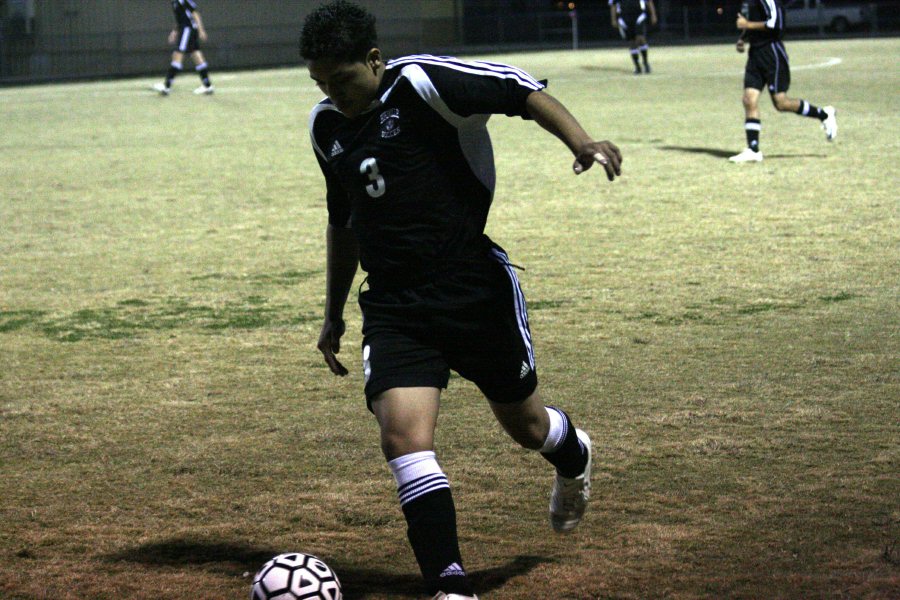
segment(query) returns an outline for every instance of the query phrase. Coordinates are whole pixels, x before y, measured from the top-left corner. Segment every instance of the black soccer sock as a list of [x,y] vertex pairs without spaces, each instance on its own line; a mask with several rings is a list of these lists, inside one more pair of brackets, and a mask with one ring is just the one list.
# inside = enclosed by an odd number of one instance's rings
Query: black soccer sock
[[645,67],[648,67],[648,53],[649,47],[646,43],[639,48],[642,59]]
[[761,123],[759,119],[748,118],[745,122],[745,129],[748,147],[754,151],[759,152],[759,139],[761,128]]
[[434,452],[427,451],[405,455],[393,460],[389,464],[398,486],[398,495],[408,526],[407,534],[430,595],[440,591],[472,596],[474,592],[464,569],[458,543],[455,508],[447,479],[435,459]]
[[824,110],[813,105],[804,100],[800,99],[800,105],[796,112],[798,115],[816,118],[823,121],[828,117]]
[[635,71],[640,71],[639,52],[638,48],[632,48],[630,51],[631,57],[635,66]]
[[196,70],[204,86],[209,87],[211,86],[208,70],[208,66],[206,62],[204,62],[196,66]]
[[170,65],[165,81],[165,85],[168,89],[177,75],[182,69],[182,64],[173,61]]
[[565,412],[555,407],[545,407],[550,418],[550,430],[546,441],[541,449],[541,453],[544,458],[556,467],[557,471],[562,477],[575,478],[583,473],[587,464],[587,452],[577,437],[576,430],[569,417]]

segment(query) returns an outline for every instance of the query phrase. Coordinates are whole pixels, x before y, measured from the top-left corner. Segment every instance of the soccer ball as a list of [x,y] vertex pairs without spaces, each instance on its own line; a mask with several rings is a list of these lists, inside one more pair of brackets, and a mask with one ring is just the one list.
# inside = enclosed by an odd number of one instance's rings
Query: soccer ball
[[287,553],[276,556],[263,565],[254,577],[250,596],[250,600],[342,600],[341,586],[337,576],[330,567],[317,557],[302,553]]

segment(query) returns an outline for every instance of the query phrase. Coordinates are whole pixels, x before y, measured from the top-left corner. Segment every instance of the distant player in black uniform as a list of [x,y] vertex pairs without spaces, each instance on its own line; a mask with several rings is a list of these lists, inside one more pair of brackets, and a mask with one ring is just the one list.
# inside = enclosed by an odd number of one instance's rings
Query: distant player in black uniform
[[790,85],[790,70],[788,58],[782,39],[785,26],[781,0],[747,0],[737,17],[736,25],[741,31],[736,47],[738,52],[744,52],[745,43],[749,42],[750,48],[745,69],[743,103],[745,110],[745,128],[748,147],[728,160],[739,163],[763,161],[763,155],[759,148],[759,139],[761,128],[758,100],[762,90],[767,86],[774,106],[780,112],[792,112],[820,120],[828,141],[834,140],[837,134],[836,110],[830,105],[820,109],[801,99],[789,98],[786,93]]
[[173,10],[177,25],[169,34],[168,43],[177,45],[172,54],[171,63],[164,83],[158,83],[154,85],[154,89],[163,95],[169,95],[171,88],[171,84],[177,75],[183,68],[184,54],[189,53],[201,80],[202,85],[194,90],[194,94],[212,94],[215,90],[210,81],[207,63],[200,49],[200,42],[206,42],[208,38],[204,25],[195,0],[171,0]]
[[657,15],[653,0],[609,0],[611,24],[614,29],[618,29],[623,39],[629,42],[630,52],[634,65],[634,74],[641,74],[641,63],[639,59],[639,54],[643,61],[643,68],[645,73],[650,73],[651,69],[648,60],[649,47],[647,38],[648,20],[651,26],[655,26],[657,22]]
[[358,264],[368,273],[368,288],[358,296],[363,316],[362,353],[366,400],[380,427],[382,449],[397,484],[399,500],[408,524],[408,536],[430,594],[456,600],[475,597],[459,551],[454,505],[448,481],[436,459],[433,442],[441,395],[452,369],[481,388],[501,426],[522,446],[539,451],[557,470],[550,502],[550,522],[556,531],[571,531],[582,517],[590,490],[591,441],[562,410],[545,406],[540,396],[525,301],[513,266],[504,251],[483,233],[495,185],[494,161],[486,124],[491,113],[532,119],[562,140],[574,154],[576,175],[600,163],[611,181],[620,171],[621,154],[613,143],[594,141],[560,103],[542,90],[544,86],[520,69],[501,64],[426,55],[407,56],[386,62],[377,45],[374,16],[346,0],[337,0],[321,6],[306,18],[301,38],[301,55],[307,60],[310,75],[327,97],[313,108],[309,123],[313,148],[326,181],[328,214],[325,316],[318,347],[333,374],[346,375],[348,371],[336,358],[345,328],[342,314]]

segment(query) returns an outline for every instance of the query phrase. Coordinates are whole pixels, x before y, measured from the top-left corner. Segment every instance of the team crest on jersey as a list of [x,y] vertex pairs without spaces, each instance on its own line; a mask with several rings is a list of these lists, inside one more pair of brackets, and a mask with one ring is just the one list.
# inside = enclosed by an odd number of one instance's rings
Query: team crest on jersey
[[399,121],[400,117],[399,113],[399,109],[394,108],[386,111],[380,115],[381,133],[381,138],[386,139],[394,137],[401,132]]

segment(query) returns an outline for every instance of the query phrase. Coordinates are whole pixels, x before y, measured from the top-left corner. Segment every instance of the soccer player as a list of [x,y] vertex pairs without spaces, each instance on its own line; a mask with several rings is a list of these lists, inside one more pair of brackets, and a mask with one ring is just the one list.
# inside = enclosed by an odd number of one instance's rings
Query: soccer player
[[653,0],[609,0],[611,24],[613,28],[618,30],[622,38],[629,42],[630,52],[634,67],[634,75],[642,74],[640,57],[643,62],[643,72],[650,74],[651,70],[648,60],[647,22],[649,13],[650,26],[655,26],[657,22],[657,15]]
[[162,95],[167,96],[170,92],[172,83],[177,75],[183,68],[183,61],[185,53],[189,53],[201,80],[201,86],[194,90],[194,94],[212,94],[215,90],[210,81],[207,63],[200,48],[200,42],[206,42],[208,38],[202,19],[195,0],[171,0],[173,10],[177,25],[170,33],[168,37],[168,43],[177,45],[172,54],[170,66],[164,82],[155,84],[153,88]]
[[780,112],[793,112],[800,115],[817,119],[821,122],[828,141],[835,140],[837,133],[836,111],[833,106],[817,107],[804,100],[789,98],[786,93],[790,84],[790,68],[787,54],[783,44],[784,18],[781,0],[747,0],[737,17],[736,26],[742,31],[735,46],[739,53],[744,52],[746,42],[750,45],[744,78],[743,104],[745,111],[745,127],[747,146],[742,152],[729,158],[734,163],[759,162],[764,158],[759,146],[761,126],[758,102],[762,89],[767,85],[774,107]]
[[599,162],[610,181],[620,173],[621,154],[613,143],[593,140],[561,103],[542,90],[545,86],[520,69],[502,64],[425,55],[406,56],[387,61],[378,47],[374,16],[347,0],[335,0],[317,8],[305,20],[299,45],[312,79],[326,96],[311,112],[309,124],[314,152],[324,175],[328,210],[325,313],[318,346],[330,370],[341,377],[349,372],[336,357],[345,328],[343,311],[358,264],[366,271],[368,288],[358,296],[363,316],[362,360],[367,404],[380,428],[382,450],[394,477],[411,544],[430,595],[454,600],[475,599],[458,545],[455,509],[448,480],[435,456],[434,435],[442,389],[447,387],[450,369],[478,385],[500,423],[517,444],[540,452],[556,469],[550,502],[550,523],[557,532],[571,531],[582,518],[590,490],[591,442],[562,409],[545,406],[540,393],[525,301],[514,267],[504,250],[483,233],[496,183],[493,156],[486,125],[491,113],[532,119],[562,140],[576,157],[572,169],[578,175]]

